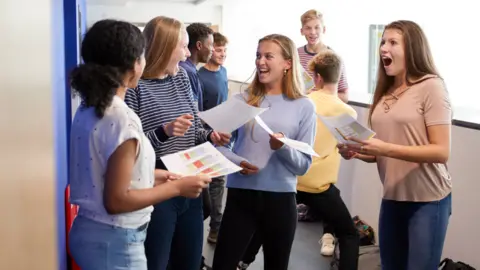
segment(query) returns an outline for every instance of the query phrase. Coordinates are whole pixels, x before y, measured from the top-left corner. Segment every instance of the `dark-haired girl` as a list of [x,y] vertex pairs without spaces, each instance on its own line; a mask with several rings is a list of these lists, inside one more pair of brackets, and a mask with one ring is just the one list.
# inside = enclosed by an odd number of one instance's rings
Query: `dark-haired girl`
[[74,69],[71,74],[71,87],[82,99],[82,103],[75,115],[72,125],[70,166],[71,202],[81,207],[71,229],[69,245],[72,256],[81,269],[88,270],[132,269],[141,270],[147,269],[144,245],[148,223],[153,209],[152,205],[176,196],[197,197],[210,180],[204,177],[186,177],[177,181],[177,176],[162,170],[155,170],[155,153],[149,141],[145,136],[138,116],[123,102],[127,88],[136,86],[145,66],[144,53],[145,41],[138,28],[128,23],[114,20],[103,20],[94,24],[83,40],[81,52],[85,63]]

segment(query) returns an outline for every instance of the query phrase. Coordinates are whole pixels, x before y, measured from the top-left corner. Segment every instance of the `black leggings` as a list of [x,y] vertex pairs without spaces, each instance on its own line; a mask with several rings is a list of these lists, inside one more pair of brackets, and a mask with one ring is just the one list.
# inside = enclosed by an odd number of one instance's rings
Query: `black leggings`
[[[340,191],[332,184],[329,189],[321,193],[315,193],[297,192],[297,202],[307,205],[318,216],[327,223],[330,228],[330,233],[334,233],[338,239],[340,251],[339,270],[356,270],[358,266],[359,241],[358,234],[353,222],[350,214],[340,195]],[[253,262],[262,245],[262,239],[261,235],[255,235],[252,239],[241,260],[245,263],[249,264]]]
[[229,188],[227,196],[227,201],[219,233],[212,266],[213,270],[235,270],[253,236],[257,232],[261,237],[261,243],[263,243],[264,265],[264,270],[287,270],[297,222],[296,197],[294,192],[288,193],[271,192]]

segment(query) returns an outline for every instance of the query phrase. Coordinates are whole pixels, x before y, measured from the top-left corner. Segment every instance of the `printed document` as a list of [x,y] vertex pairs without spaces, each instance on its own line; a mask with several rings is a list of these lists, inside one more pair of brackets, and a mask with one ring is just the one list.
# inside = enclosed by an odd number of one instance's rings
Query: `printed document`
[[338,116],[328,117],[317,115],[318,117],[330,131],[332,135],[336,138],[339,143],[353,143],[350,141],[346,138],[353,137],[357,138],[361,140],[367,140],[375,136],[375,132],[359,123],[357,120],[348,114],[347,113]]
[[305,87],[305,93],[307,93],[308,94],[315,86],[313,79],[303,67],[302,68],[302,75]]
[[[291,139],[285,137],[283,138],[277,138],[286,145],[301,152],[314,156],[318,157],[319,156],[310,145],[304,142],[299,141]],[[268,133],[271,135],[275,134],[274,133],[259,116],[256,116],[255,119],[258,124]]]
[[231,133],[236,130],[262,113],[269,108],[260,108],[249,105],[243,101],[236,98],[229,98],[227,101],[207,111],[199,112],[199,117],[213,129],[213,130],[224,133]]
[[219,152],[210,142],[207,142],[189,149],[172,154],[167,155],[161,158],[167,169],[171,172],[184,176],[203,175],[207,175],[213,178],[230,174],[240,171],[242,168],[234,164]]

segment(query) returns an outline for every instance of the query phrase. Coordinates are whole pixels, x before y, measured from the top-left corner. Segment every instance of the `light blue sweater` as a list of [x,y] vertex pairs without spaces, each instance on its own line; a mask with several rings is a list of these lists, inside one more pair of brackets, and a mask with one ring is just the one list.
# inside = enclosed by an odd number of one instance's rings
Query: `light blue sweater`
[[[256,175],[243,175],[239,173],[232,174],[227,177],[227,187],[276,192],[296,192],[297,176],[305,174],[308,170],[312,162],[312,157],[291,148],[285,145],[276,151],[271,150],[269,142],[270,138],[268,133],[254,121],[243,126],[233,133],[230,146],[218,148],[225,156],[237,165],[244,161],[261,168]],[[315,106],[310,99],[306,97],[295,100],[289,100],[283,95],[267,95],[259,107],[270,108],[259,116],[275,133],[282,132],[289,138],[307,143],[313,146],[316,132],[316,121]],[[239,94],[232,97],[243,101],[246,94]]]

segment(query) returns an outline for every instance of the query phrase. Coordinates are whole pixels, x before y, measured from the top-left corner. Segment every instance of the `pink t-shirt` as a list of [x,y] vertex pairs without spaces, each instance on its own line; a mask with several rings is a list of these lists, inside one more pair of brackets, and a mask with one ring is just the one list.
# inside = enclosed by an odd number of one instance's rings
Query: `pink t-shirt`
[[[376,133],[377,138],[386,142],[401,145],[415,146],[428,145],[429,141],[427,127],[437,125],[451,125],[452,119],[452,111],[448,93],[444,84],[443,80],[433,75],[427,75],[419,80],[399,96],[398,100],[382,98],[374,110],[372,117],[372,128]],[[435,201],[442,199],[451,192],[452,185],[451,178],[446,164],[434,163],[416,163],[385,157],[377,157],[377,166],[384,189],[384,199],[400,201],[426,202]],[[389,109],[385,106],[384,101],[388,104]]]
[[[307,52],[306,45],[301,47],[297,48],[299,54],[300,62],[305,71],[313,78],[314,74],[308,69],[308,64],[310,61],[316,54],[308,51]],[[338,88],[338,92],[341,93],[346,93],[348,90],[348,85],[347,78],[345,72],[345,67],[342,61],[340,80],[339,81]]]

